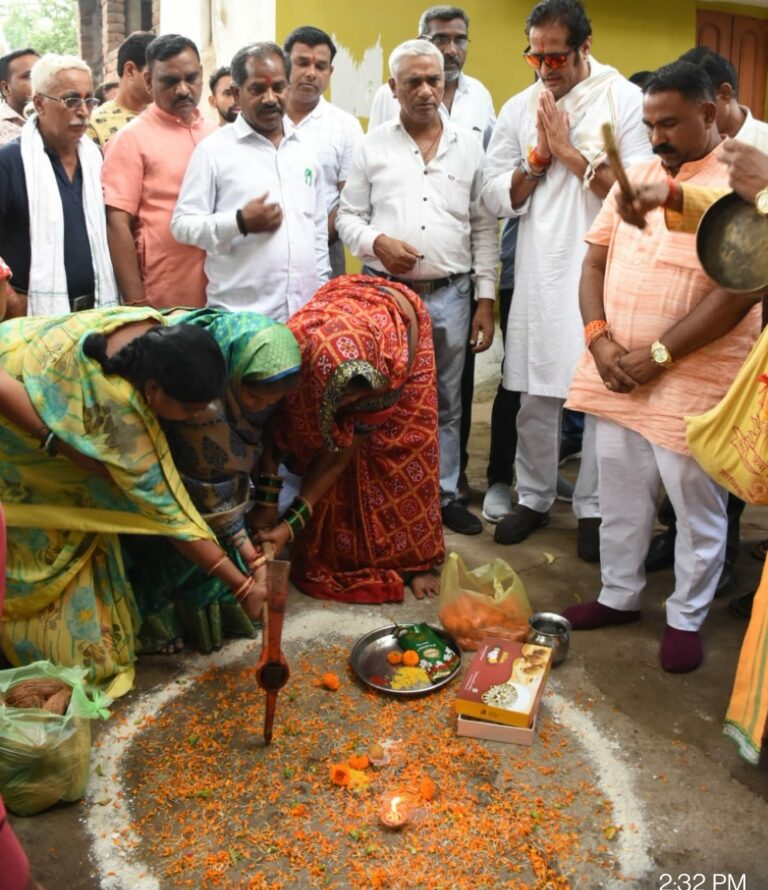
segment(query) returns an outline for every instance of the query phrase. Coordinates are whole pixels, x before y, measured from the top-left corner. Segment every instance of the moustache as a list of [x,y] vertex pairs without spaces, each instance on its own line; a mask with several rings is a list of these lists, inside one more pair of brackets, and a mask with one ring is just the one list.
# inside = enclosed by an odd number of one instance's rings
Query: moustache
[[652,152],[657,155],[662,154],[673,153],[677,151],[676,147],[668,143],[663,143],[659,145],[652,148]]

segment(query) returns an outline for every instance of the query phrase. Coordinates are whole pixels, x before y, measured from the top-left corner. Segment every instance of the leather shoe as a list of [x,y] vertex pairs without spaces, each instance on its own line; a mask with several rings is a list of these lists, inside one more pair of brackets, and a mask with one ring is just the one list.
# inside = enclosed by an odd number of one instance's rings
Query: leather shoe
[[674,566],[674,554],[676,533],[669,528],[663,532],[656,534],[651,540],[647,555],[645,561],[645,571],[651,573],[663,570]]
[[577,554],[584,562],[597,563],[600,561],[600,541],[599,530],[601,523],[601,517],[579,518],[578,523]]
[[504,544],[513,544],[522,542],[536,529],[547,525],[549,517],[549,512],[539,512],[520,504],[515,504],[512,508],[510,513],[502,518],[496,526],[494,538],[497,543]]
[[465,535],[473,535],[480,534],[482,530],[482,524],[479,518],[473,514],[457,500],[454,500],[441,507],[441,516],[443,525],[457,533]]

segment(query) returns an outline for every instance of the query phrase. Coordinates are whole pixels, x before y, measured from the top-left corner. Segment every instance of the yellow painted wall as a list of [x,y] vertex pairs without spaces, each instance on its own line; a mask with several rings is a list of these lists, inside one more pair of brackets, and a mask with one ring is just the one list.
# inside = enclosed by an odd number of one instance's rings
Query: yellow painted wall
[[[637,2],[618,2],[614,0],[587,0],[586,5],[593,27],[593,51],[598,60],[615,66],[627,76],[638,70],[655,68],[674,59],[695,44],[696,0],[641,0]],[[357,57],[381,35],[385,66],[389,53],[399,42],[416,36],[419,15],[430,5],[429,0],[390,0],[378,5],[361,4],[358,0],[277,0],[277,39],[279,43],[296,26],[311,24],[336,35]],[[462,5],[470,17],[470,48],[465,70],[485,83],[491,92],[498,110],[505,100],[531,83],[531,72],[520,56],[526,45],[524,30],[525,20],[533,5],[532,0],[464,0]]]

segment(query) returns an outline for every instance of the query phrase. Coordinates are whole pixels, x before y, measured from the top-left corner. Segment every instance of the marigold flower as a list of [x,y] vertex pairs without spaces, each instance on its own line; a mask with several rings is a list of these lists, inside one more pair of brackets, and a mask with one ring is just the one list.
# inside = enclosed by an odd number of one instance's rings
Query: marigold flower
[[370,764],[369,757],[365,754],[354,754],[348,759],[348,764],[351,769],[358,770],[364,770],[368,768]]
[[410,667],[414,667],[418,665],[420,661],[420,657],[417,651],[413,650],[406,650],[403,654],[402,659],[402,663],[406,666]]
[[331,691],[337,691],[340,687],[341,684],[338,676],[332,672],[323,673],[322,683],[325,688]]
[[432,801],[436,794],[436,786],[431,777],[426,775],[421,777],[419,784],[419,791],[420,795],[424,801]]
[[339,763],[331,765],[330,770],[330,776],[331,780],[334,784],[347,787],[350,781],[350,770],[346,764]]

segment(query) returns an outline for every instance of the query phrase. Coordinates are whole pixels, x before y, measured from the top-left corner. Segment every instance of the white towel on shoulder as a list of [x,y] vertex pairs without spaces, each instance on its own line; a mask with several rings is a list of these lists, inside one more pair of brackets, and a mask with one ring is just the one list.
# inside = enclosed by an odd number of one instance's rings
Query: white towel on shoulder
[[[21,150],[29,206],[31,257],[27,312],[29,316],[58,315],[70,312],[70,307],[64,259],[64,219],[59,190],[52,164],[45,150],[35,114],[23,126],[21,134]],[[78,155],[83,177],[83,208],[93,264],[95,285],[95,308],[118,305],[117,290],[106,237],[106,217],[101,184],[102,155],[96,145],[84,135],[78,142]]]

